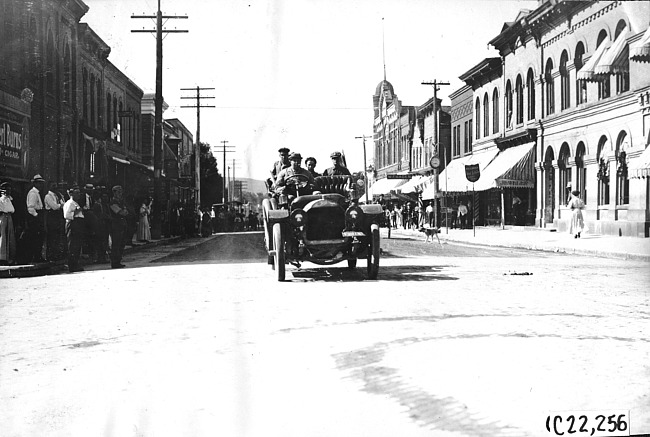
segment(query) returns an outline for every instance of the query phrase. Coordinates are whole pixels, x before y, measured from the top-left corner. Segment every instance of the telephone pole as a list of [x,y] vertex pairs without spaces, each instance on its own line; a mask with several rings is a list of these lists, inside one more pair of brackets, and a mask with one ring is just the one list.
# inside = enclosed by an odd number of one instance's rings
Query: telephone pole
[[222,203],[226,203],[228,200],[226,197],[226,184],[228,179],[226,179],[226,153],[234,152],[234,146],[229,146],[226,144],[230,141],[226,140],[221,140],[222,146],[216,146],[221,148],[221,150],[216,150],[217,152],[222,151],[223,153],[223,161],[222,192]]
[[[197,108],[197,125],[195,149],[195,174],[196,200],[196,205],[201,206],[201,190],[200,173],[201,175],[200,160],[201,153],[200,144],[200,108],[215,108],[215,105],[201,105],[201,99],[214,99],[214,96],[201,96],[200,93],[203,90],[215,90],[215,88],[202,88],[198,86],[195,88],[181,88],[181,91],[196,90],[196,106],[181,106],[181,108]],[[181,99],[192,99],[195,97],[188,97],[182,96]]]
[[[438,87],[444,85],[450,85],[450,83],[435,80],[431,81],[423,81],[421,85],[433,85],[434,92],[433,107],[434,124],[433,122],[434,132],[433,139],[435,156],[439,158],[439,144],[438,121],[438,109],[437,95]],[[438,174],[439,176],[439,166],[434,167],[434,191],[437,195],[439,191]],[[437,199],[434,199],[434,213],[435,227],[438,228],[438,218],[437,214],[438,210],[438,204]],[[443,154],[444,162],[446,167],[446,154]],[[447,214],[446,201],[445,203],[445,214]],[[445,219],[445,224],[447,227],[447,219]]]
[[358,136],[354,138],[357,139],[362,139],[363,144],[364,174],[364,179],[365,199],[365,203],[368,204],[369,203],[368,196],[368,192],[367,171],[366,148],[365,140],[368,139],[373,138],[372,136],[367,136],[363,135],[362,136]]
[[187,19],[187,16],[163,16],[161,10],[161,0],[157,0],[158,8],[156,15],[146,15],[138,16],[132,15],[131,18],[142,18],[155,19],[155,29],[151,30],[131,30],[132,33],[156,33],[156,82],[155,105],[154,136],[154,201],[151,228],[152,238],[157,239],[161,238],[162,228],[162,212],[163,204],[162,179],[163,157],[163,123],[162,119],[163,105],[162,87],[163,43],[163,33],[187,33],[187,30],[163,30],[163,19]]

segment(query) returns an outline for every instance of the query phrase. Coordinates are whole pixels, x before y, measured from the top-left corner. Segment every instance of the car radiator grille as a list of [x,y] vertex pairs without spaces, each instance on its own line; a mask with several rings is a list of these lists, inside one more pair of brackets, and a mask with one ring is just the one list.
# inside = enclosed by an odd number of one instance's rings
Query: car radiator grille
[[345,224],[344,212],[337,208],[322,208],[310,212],[308,216],[307,237],[308,240],[325,240],[338,239],[342,238],[342,234]]

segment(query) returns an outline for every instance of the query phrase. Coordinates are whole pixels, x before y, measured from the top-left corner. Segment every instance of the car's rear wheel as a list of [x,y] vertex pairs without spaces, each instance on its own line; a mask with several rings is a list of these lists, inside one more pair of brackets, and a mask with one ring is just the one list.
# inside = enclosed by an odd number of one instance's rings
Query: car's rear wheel
[[347,261],[348,267],[349,269],[353,269],[356,268],[357,264],[357,259],[355,258],[353,259],[348,259]]
[[[271,227],[269,223],[268,215],[268,211],[274,209],[271,200],[275,199],[263,199],[262,203],[263,213],[264,237],[265,247],[268,253],[273,247],[272,231]],[[268,264],[273,266],[273,257],[270,255],[268,255],[267,262]]]
[[373,280],[377,278],[379,269],[380,247],[380,235],[379,226],[376,224],[372,224],[371,227],[370,243],[369,243],[367,259],[367,270],[368,278]]
[[285,281],[285,261],[284,242],[282,230],[282,227],[280,223],[275,223],[273,226],[273,245],[275,249],[274,264],[275,269],[277,276],[278,281]]

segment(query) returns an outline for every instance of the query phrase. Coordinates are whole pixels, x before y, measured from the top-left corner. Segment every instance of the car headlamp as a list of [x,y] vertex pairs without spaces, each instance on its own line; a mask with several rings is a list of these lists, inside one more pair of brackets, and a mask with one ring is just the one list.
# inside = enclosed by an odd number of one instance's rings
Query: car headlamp
[[363,213],[361,209],[356,206],[352,206],[346,210],[346,222],[347,222],[353,225],[357,225],[361,223],[363,219]]
[[307,218],[305,211],[301,209],[297,209],[297,210],[292,211],[290,218],[292,225],[297,227],[299,226],[303,226],[306,224]]

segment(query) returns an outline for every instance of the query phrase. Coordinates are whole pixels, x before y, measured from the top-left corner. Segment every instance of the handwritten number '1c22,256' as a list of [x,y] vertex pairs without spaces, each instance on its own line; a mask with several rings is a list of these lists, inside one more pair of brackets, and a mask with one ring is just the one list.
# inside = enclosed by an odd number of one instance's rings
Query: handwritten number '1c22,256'
[[619,411],[604,413],[601,411],[580,411],[566,412],[550,412],[546,418],[546,429],[552,436],[569,436],[575,434],[593,437],[622,436],[629,436],[629,411]]

